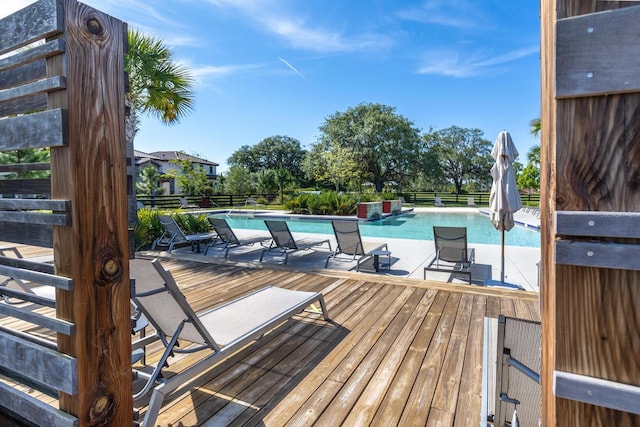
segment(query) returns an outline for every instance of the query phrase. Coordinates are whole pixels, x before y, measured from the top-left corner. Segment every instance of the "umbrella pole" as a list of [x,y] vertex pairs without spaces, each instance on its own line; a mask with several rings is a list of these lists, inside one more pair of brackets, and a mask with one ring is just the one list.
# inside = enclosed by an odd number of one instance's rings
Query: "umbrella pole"
[[504,269],[505,257],[504,253],[505,247],[505,230],[504,225],[502,225],[501,236],[501,282],[505,283],[504,282]]

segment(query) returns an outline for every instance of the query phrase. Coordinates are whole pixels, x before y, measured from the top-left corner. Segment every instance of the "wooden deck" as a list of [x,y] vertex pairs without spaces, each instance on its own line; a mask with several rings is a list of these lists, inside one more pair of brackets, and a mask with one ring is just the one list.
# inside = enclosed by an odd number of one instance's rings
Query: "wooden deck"
[[[481,400],[483,332],[484,316],[495,317],[501,314],[539,321],[538,293],[384,277],[368,274],[336,272],[327,270],[320,272],[301,272],[286,268],[255,268],[227,262],[213,264],[172,258],[162,260],[163,266],[170,271],[196,311],[203,310],[265,285],[274,285],[294,289],[323,291],[332,321],[324,322],[320,316],[306,313],[296,316],[177,391],[166,400],[156,424],[166,426],[266,425],[270,426],[299,425],[414,425],[469,426],[479,423]],[[170,358],[167,375],[193,363],[205,354]],[[158,356],[159,344],[148,347],[147,364],[153,363]]]

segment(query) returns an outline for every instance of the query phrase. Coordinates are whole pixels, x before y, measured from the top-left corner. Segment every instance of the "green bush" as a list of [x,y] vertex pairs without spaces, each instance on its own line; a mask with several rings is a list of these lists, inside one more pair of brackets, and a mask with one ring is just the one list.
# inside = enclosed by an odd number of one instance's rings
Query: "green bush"
[[304,193],[292,198],[285,203],[285,208],[293,213],[299,214],[322,215],[352,215],[356,212],[357,202],[354,196],[343,194],[338,194],[334,192],[324,192],[319,194]]
[[160,223],[158,216],[160,214],[165,214],[172,215],[182,230],[187,234],[192,234],[206,232],[210,231],[210,224],[207,219],[207,215],[203,214],[195,215],[190,213],[182,215],[178,215],[171,212],[145,208],[138,210],[138,223],[134,228],[135,250],[150,248],[154,240],[158,239],[163,234],[164,230]]

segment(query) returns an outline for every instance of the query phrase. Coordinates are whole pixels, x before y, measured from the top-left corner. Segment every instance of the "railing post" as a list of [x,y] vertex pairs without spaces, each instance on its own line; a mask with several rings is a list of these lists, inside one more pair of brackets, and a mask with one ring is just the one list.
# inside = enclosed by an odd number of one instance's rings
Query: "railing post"
[[63,10],[66,54],[47,60],[47,75],[66,74],[67,89],[49,95],[49,106],[67,109],[67,126],[68,146],[51,148],[52,198],[71,200],[72,226],[54,226],[55,269],[57,274],[74,278],[74,291],[57,291],[57,317],[75,322],[77,328],[74,337],[58,336],[58,346],[60,350],[76,357],[78,362],[78,393],[74,396],[60,394],[60,408],[78,417],[81,426],[96,425],[131,426],[133,417],[129,287],[127,195],[124,94],[124,55],[126,39],[126,24],[74,0],[58,0]]

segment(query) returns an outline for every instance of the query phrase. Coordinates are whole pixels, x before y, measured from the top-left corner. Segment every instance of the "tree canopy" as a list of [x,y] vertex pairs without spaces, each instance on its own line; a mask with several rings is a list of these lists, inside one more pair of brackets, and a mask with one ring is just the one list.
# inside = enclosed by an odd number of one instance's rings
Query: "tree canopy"
[[230,166],[240,166],[245,168],[254,173],[266,170],[277,170],[281,168],[288,170],[295,179],[300,180],[304,179],[304,174],[301,169],[302,163],[306,155],[306,151],[302,149],[300,143],[297,139],[288,136],[278,135],[265,138],[254,146],[245,145],[236,150],[227,161]]
[[469,129],[452,126],[448,128],[424,134],[424,138],[428,146],[436,152],[443,176],[454,185],[456,193],[460,193],[465,185],[471,185],[480,189],[488,188],[491,184],[491,177],[490,172],[493,161],[490,154],[491,150],[491,143],[483,137],[483,132],[478,129]]
[[[401,182],[420,171],[420,158],[423,153],[419,129],[415,128],[412,122],[395,112],[395,108],[386,105],[369,103],[350,108],[344,112],[337,112],[327,118],[319,128],[321,134],[319,140],[312,148],[313,153],[329,152],[330,155],[307,162],[307,166],[312,166],[316,171],[321,170],[325,171],[325,176],[332,176],[331,168],[335,168],[337,162],[341,170],[352,169],[352,175],[373,183],[377,192],[382,191],[385,183],[390,181]],[[359,169],[360,175],[355,169]]]

